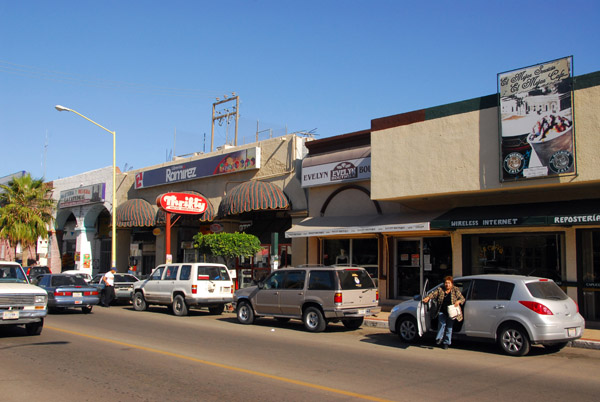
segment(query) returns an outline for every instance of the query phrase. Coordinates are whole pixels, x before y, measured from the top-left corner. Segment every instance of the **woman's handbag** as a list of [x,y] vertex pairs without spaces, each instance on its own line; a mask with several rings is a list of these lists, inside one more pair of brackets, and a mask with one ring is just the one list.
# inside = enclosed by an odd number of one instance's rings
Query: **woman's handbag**
[[457,308],[454,304],[448,306],[448,314],[451,319],[455,319],[461,314],[461,310],[459,305]]

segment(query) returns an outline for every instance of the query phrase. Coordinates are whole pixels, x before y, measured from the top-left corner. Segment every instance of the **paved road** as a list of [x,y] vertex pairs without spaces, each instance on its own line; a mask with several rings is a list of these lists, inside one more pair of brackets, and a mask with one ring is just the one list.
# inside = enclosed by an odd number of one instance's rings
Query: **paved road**
[[530,357],[514,358],[498,354],[495,346],[459,344],[446,352],[429,344],[404,346],[391,334],[378,328],[368,327],[349,332],[340,324],[330,325],[324,334],[307,333],[299,322],[283,324],[264,318],[251,327],[237,324],[233,315],[211,316],[203,312],[193,312],[191,317],[174,317],[161,307],[147,312],[136,312],[128,307],[97,308],[90,316],[75,312],[48,316],[42,336],[26,337],[21,329],[0,329],[0,401],[42,400],[47,401],[218,401],[412,400],[439,399],[441,389],[465,401],[532,400],[561,400],[596,401],[600,392],[600,351],[568,348],[556,354],[547,354],[543,348],[535,348]]

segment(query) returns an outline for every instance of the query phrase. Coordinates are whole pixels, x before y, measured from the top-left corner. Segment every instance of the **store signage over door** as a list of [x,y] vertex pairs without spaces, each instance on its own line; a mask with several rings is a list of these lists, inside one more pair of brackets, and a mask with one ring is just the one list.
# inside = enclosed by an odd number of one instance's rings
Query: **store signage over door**
[[318,165],[303,167],[302,172],[302,187],[307,187],[352,181],[370,179],[371,175],[371,157],[354,159],[329,163]]
[[78,187],[78,188],[61,191],[58,206],[60,208],[64,208],[83,205],[100,202],[104,202],[105,198],[105,183],[101,183],[97,184]]
[[166,193],[157,197],[157,205],[168,212],[179,214],[201,214],[205,212],[207,208],[207,200],[199,195],[184,193]]
[[138,173],[135,177],[135,188],[137,189],[180,182],[198,179],[217,175],[235,173],[260,168],[260,147],[254,147],[247,149],[219,155],[203,159],[176,164],[163,167]]

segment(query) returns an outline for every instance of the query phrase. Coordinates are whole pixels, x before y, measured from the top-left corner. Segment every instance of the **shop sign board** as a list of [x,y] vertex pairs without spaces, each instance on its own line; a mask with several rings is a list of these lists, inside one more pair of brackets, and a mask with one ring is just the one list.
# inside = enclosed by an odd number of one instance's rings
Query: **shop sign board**
[[166,193],[157,197],[157,205],[168,212],[179,214],[188,214],[192,215],[197,214],[201,214],[205,212],[207,208],[207,200],[203,197],[199,195],[186,193]]
[[600,213],[596,214],[582,214],[560,215],[534,216],[528,216],[526,217],[520,216],[497,218],[491,216],[487,218],[460,219],[450,220],[435,220],[431,223],[433,228],[463,229],[474,228],[497,227],[530,226],[567,226],[591,224],[600,224]]
[[105,198],[105,183],[99,183],[94,185],[82,186],[77,188],[65,190],[60,192],[60,196],[58,204],[58,208],[66,208],[100,202],[104,202]]
[[572,56],[544,63],[498,74],[500,149],[501,147],[500,161],[501,181],[511,181],[576,173],[572,73]]
[[307,187],[353,181],[371,179],[371,156],[364,158],[346,160],[311,166],[303,167],[302,172],[302,187]]
[[260,168],[260,147],[255,147],[192,161],[162,167],[137,173],[135,177],[135,188],[138,189],[187,181],[224,174],[236,173]]

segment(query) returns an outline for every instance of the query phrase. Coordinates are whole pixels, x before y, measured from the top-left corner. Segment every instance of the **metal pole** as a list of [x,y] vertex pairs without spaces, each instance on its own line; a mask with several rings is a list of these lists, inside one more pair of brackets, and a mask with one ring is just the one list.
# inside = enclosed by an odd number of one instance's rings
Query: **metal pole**
[[113,168],[112,177],[112,232],[111,267],[114,267],[116,271],[116,261],[116,210],[117,206],[116,193],[116,131],[113,131],[113,163],[112,170]]
[[235,146],[239,145],[238,144],[238,131],[239,113],[239,96],[236,96],[236,110],[235,114],[236,118],[235,123],[236,123],[235,128]]

